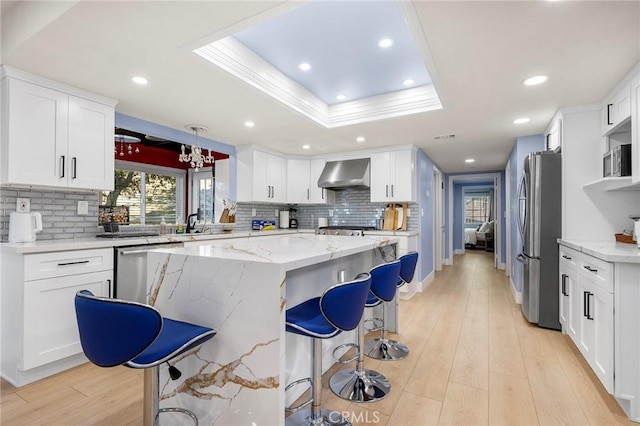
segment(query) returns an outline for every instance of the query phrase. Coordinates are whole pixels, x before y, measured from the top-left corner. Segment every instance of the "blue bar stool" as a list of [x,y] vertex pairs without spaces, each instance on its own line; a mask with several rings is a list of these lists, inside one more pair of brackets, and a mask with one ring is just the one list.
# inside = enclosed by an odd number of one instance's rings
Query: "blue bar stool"
[[[189,416],[197,426],[198,420],[194,413],[182,408],[167,408],[159,409],[158,365],[168,361],[185,352],[200,345],[213,337],[216,333],[210,328],[165,318],[152,306],[123,300],[94,296],[89,290],[80,290],[75,297],[75,307],[81,343],[84,353],[92,363],[101,367],[111,367],[121,365],[133,368],[152,369],[154,383],[152,396],[153,424],[156,424],[159,414],[163,412],[177,412]],[[182,374],[175,366],[169,366],[170,377],[175,380]],[[144,424],[150,424],[152,420],[145,417]],[[147,380],[145,371],[145,386]]]
[[[312,338],[312,354],[311,361],[312,377],[308,379],[302,379],[287,385],[286,390],[300,383],[311,382],[311,399],[297,406],[286,410],[293,413],[284,420],[287,425],[347,425],[351,424],[338,413],[322,408],[321,404],[322,346],[322,339],[332,338],[344,331],[349,331],[355,329],[361,321],[371,282],[370,274],[362,274],[354,280],[334,285],[323,292],[322,296],[308,300],[287,310],[286,315],[286,331]],[[311,403],[311,409],[300,410]]]
[[[408,347],[403,343],[396,341],[387,339],[386,332],[384,325],[384,308],[382,314],[381,336],[376,339],[367,339],[365,342],[365,354],[372,358],[382,360],[396,360],[405,358],[409,353]],[[413,280],[418,258],[418,253],[414,251],[404,255],[399,258],[401,265],[397,289]],[[367,302],[367,307],[377,306],[379,304],[390,301],[394,298],[389,299],[375,298],[376,300],[369,299]]]
[[[364,365],[364,347],[365,339],[364,318],[358,325],[357,363],[355,369],[341,369],[330,378],[329,384],[332,391],[341,398],[354,402],[375,402],[387,396],[391,389],[390,383],[385,376],[374,370],[365,370]],[[378,265],[370,270],[371,280],[371,288],[368,300],[373,301],[379,299],[390,300],[394,297],[401,267],[399,259],[391,262]]]

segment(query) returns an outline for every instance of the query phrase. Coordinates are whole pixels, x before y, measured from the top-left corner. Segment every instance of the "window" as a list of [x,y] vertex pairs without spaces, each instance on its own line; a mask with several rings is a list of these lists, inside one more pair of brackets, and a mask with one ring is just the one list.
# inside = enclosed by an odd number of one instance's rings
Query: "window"
[[122,161],[116,161],[116,168],[114,176],[115,182],[115,187],[113,191],[103,191],[100,205],[109,207],[124,206],[128,208],[128,224],[145,225],[159,224],[164,216],[167,223],[176,223],[184,219],[184,196],[185,172],[169,168]]
[[191,180],[192,184],[192,211],[196,212],[199,207],[202,218],[199,223],[204,224],[210,224],[215,222],[215,179],[213,176],[213,167],[208,167],[202,169],[197,172],[193,172]]
[[490,194],[474,194],[472,195],[465,195],[465,223],[480,223],[489,221],[491,208],[490,207],[491,199]]

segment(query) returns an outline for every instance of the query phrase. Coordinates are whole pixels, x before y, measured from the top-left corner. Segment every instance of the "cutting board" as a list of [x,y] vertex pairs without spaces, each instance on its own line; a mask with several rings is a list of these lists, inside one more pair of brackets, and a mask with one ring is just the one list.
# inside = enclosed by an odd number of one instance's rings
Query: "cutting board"
[[395,230],[397,222],[397,211],[392,205],[388,205],[385,210],[384,215],[383,230],[390,231]]

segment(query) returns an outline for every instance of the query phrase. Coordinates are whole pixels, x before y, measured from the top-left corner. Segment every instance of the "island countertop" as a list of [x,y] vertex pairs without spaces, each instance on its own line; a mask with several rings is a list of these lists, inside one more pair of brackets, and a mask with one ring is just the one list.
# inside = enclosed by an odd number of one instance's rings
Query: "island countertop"
[[397,243],[399,238],[388,236],[366,236],[360,237],[315,235],[299,233],[300,234],[276,235],[259,238],[241,238],[214,240],[207,244],[191,247],[167,249],[158,249],[159,251],[195,257],[202,257],[263,263],[278,264],[286,271],[300,268],[311,265]]

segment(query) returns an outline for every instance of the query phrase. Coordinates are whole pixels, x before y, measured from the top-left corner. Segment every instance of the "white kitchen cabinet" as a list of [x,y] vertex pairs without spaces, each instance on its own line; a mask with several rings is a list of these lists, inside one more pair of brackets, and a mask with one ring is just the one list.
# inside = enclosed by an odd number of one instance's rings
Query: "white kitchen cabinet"
[[9,248],[3,248],[1,259],[1,276],[3,284],[0,288],[1,294],[1,369],[2,377],[16,386],[21,386],[86,362],[79,339],[74,303],[74,297],[77,291],[86,289],[99,296],[110,296],[113,273],[113,250],[109,248],[54,252],[22,255]]
[[415,168],[414,153],[412,149],[402,150],[371,154],[370,173],[370,190],[371,202],[385,202],[396,201],[401,202],[416,201],[415,188]]
[[2,119],[3,126],[1,155],[2,161],[0,180],[3,184],[98,190],[112,190],[114,183],[114,101],[96,96],[97,101],[84,92],[68,93],[74,89],[11,69],[5,67],[2,84],[4,108]]
[[550,126],[546,134],[546,150],[552,150],[561,149],[562,145],[562,115],[557,115],[552,121]]
[[631,86],[631,128],[632,172],[632,183],[640,183],[640,71],[632,79],[630,84]]
[[305,160],[307,159],[287,159],[287,202],[291,204],[332,204],[335,200],[335,194],[333,191],[318,187],[317,183],[326,161],[322,159]]
[[614,385],[613,376],[614,371],[613,358],[613,338],[614,328],[613,315],[614,311],[613,298],[613,269],[611,264],[572,249],[561,247],[560,252],[560,316],[563,332],[569,335],[599,379],[607,390],[612,394]]
[[287,185],[286,181],[287,171],[287,163],[285,158],[276,155],[261,151],[252,149],[245,149],[237,153],[238,164],[237,165],[237,201],[246,202],[262,202],[283,203],[287,203]]
[[623,122],[631,117],[631,88],[629,80],[621,84],[614,93],[611,94],[603,103],[601,111],[601,131],[602,135],[606,135]]

